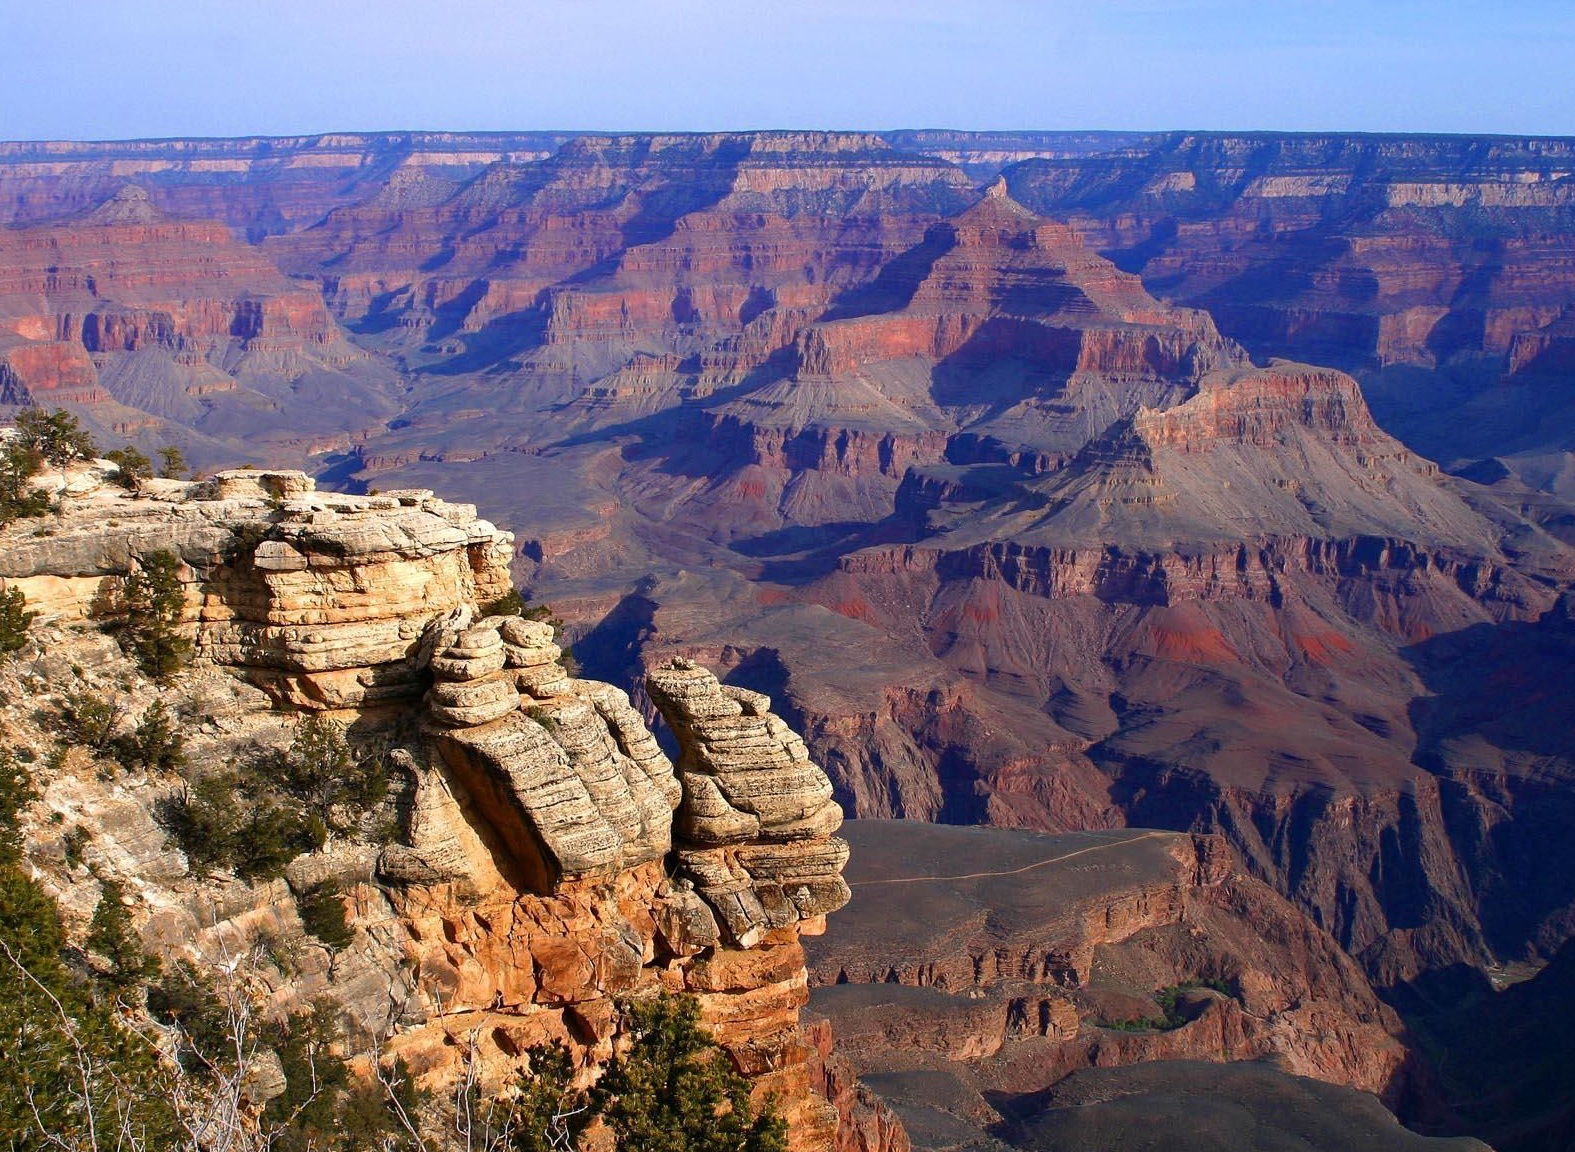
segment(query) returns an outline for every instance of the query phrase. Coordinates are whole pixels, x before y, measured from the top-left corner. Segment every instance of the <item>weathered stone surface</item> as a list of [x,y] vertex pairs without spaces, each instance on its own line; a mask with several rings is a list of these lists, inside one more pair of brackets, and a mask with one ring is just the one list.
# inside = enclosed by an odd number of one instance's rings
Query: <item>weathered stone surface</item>
[[848,857],[846,844],[832,837],[842,818],[825,774],[809,758],[803,742],[771,710],[768,696],[720,683],[711,672],[679,658],[651,672],[646,687],[682,747],[676,771],[684,793],[677,812],[680,869],[714,911],[727,937],[740,947],[751,947],[772,930],[789,927],[842,907],[850,895],[839,874]]
[[669,812],[678,807],[682,792],[671,763],[650,731],[632,706],[627,694],[614,686],[597,681],[575,680],[573,686],[576,693],[593,703],[627,760],[646,777],[662,797]]
[[568,756],[540,724],[515,711],[504,719],[434,734],[441,755],[500,839],[509,846],[510,864],[521,870],[530,889],[551,891],[563,878],[574,876],[610,876],[622,864],[622,839],[601,813]]
[[664,945],[674,956],[683,957],[692,956],[722,943],[721,933],[715,917],[706,903],[695,894],[691,885],[687,881],[660,896],[654,910],[656,926]]
[[[179,554],[187,595],[185,626],[201,659],[239,668],[285,703],[301,708],[347,708],[419,695],[418,656],[425,626],[463,606],[495,599],[511,585],[507,567],[513,537],[476,518],[471,506],[450,505],[425,492],[397,498],[317,493],[310,478],[299,472],[235,470],[198,483],[155,480],[134,494],[107,482],[92,464],[71,472],[81,491],[67,501],[45,536],[11,525],[0,547],[0,579],[17,586],[52,618],[110,617],[118,610],[119,585],[143,556],[164,548]],[[496,662],[504,652],[495,627],[454,639],[463,651]]]
[[[62,820],[30,832],[77,934],[91,917],[101,875],[122,879],[145,939],[162,954],[213,963],[276,939],[301,952],[275,994],[282,1008],[325,994],[429,1088],[448,1086],[475,1050],[485,1085],[504,1085],[536,1043],[566,1041],[588,1065],[610,1059],[622,1025],[618,1001],[663,990],[696,994],[704,1020],[764,1097],[777,1094],[796,1149],[829,1149],[837,1113],[813,1091],[815,1048],[796,1031],[808,984],[798,937],[846,900],[844,843],[828,836],[841,819],[824,777],[762,695],[726,688],[697,666],[668,668],[663,701],[683,751],[677,772],[623,690],[567,676],[550,625],[511,617],[477,617],[507,584],[508,535],[423,492],[360,498],[316,492],[302,474],[236,471],[196,484],[156,482],[142,495],[104,485],[104,470],[88,465],[67,475],[65,508],[44,537],[3,530],[0,564],[7,585],[51,594],[25,674],[57,685],[137,683],[135,709],[157,695],[113,642],[70,621],[113,618],[124,577],[153,548],[178,549],[195,660],[169,689],[174,704],[203,719],[187,745],[195,766],[287,748],[294,729],[275,715],[278,704],[342,710],[356,732],[383,744],[401,835],[383,848],[347,835],[290,863],[284,879],[264,886],[193,876],[152,815],[179,779],[112,779],[84,752],[48,769],[42,796]],[[332,954],[306,934],[294,898],[321,883],[340,890],[355,943]],[[0,663],[0,706],[39,765],[50,738],[18,702],[33,695]],[[94,828],[81,851],[89,866],[69,863],[63,828]],[[418,697],[422,724],[407,723]]]
[[[680,821],[688,819],[690,836],[700,842],[735,843],[749,816],[754,818],[760,838],[794,840],[828,836],[840,825],[841,811],[832,799],[831,782],[809,758],[803,742],[769,711],[769,699],[758,693],[720,684],[712,674],[686,661],[676,660],[650,674],[647,690],[684,747],[679,766],[680,776],[693,798],[692,811],[680,808]],[[706,777],[706,782],[689,782],[695,776]],[[747,817],[741,825],[734,813]],[[725,808],[716,807],[719,796]]]

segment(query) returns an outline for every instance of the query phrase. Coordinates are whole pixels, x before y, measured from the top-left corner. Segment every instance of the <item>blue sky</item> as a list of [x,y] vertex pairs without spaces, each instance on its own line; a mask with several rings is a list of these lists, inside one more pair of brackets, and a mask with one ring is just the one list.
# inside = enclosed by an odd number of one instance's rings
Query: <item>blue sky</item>
[[1264,0],[980,0],[945,4],[926,0],[780,0],[440,0],[71,0],[58,6],[3,0],[14,12],[0,27],[0,139],[297,133],[339,129],[727,129],[757,127],[1160,128],[1393,130],[1575,134],[1575,2]]

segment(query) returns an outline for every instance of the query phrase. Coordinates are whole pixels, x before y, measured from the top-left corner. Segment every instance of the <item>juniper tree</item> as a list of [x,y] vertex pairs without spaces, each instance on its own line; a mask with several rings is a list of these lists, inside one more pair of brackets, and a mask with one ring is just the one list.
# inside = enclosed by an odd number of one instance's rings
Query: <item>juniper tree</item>
[[786,1125],[771,1104],[757,1111],[750,1102],[749,1084],[701,1024],[695,998],[666,996],[623,1005],[624,1022],[633,1042],[612,1062],[589,1094],[573,1086],[573,1064],[565,1050],[556,1046],[537,1047],[530,1052],[531,1072],[521,1080],[511,1121],[513,1152],[567,1152],[593,1117],[599,1117],[613,1133],[617,1147],[652,1152],[786,1152]]
[[189,467],[180,448],[170,445],[165,445],[158,450],[160,461],[159,477],[164,478],[179,478],[180,474],[188,471]]
[[176,729],[173,715],[161,700],[155,700],[147,709],[131,734],[116,741],[115,754],[122,766],[128,770],[139,768],[146,772],[169,771],[177,769],[185,762],[184,739]]
[[39,614],[27,610],[25,597],[20,588],[11,587],[0,593],[0,658],[20,650],[26,644],[31,623]]
[[650,1152],[786,1152],[786,1124],[770,1105],[756,1113],[749,1100],[749,1084],[700,1023],[698,1004],[692,997],[666,997],[625,1005],[625,1025],[635,1040],[627,1051],[613,1060],[592,1094],[596,1109],[624,1147]]
[[134,490],[140,487],[143,481],[153,476],[152,463],[147,456],[131,445],[105,453],[105,458],[115,463],[117,467],[116,481],[123,487]]
[[97,449],[91,434],[81,427],[76,417],[63,409],[47,411],[39,407],[28,407],[19,412],[15,421],[23,445],[35,451],[45,461],[60,470],[63,484],[67,465],[79,459],[91,459],[96,455]]
[[156,680],[166,680],[177,670],[190,650],[190,642],[179,634],[178,628],[185,600],[179,573],[180,560],[172,551],[159,550],[142,557],[139,566],[127,579],[123,593],[125,608],[125,633],[129,647],[145,673]]
[[16,519],[41,516],[49,510],[48,494],[33,487],[29,482],[40,470],[42,459],[39,453],[18,435],[6,439],[0,447],[0,528]]

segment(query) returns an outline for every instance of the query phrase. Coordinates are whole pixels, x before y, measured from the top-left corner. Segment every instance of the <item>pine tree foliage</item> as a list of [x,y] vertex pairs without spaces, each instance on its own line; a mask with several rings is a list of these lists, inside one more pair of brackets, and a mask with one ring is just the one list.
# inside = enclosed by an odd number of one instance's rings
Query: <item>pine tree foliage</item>
[[31,624],[38,614],[27,610],[25,597],[20,588],[10,587],[0,593],[0,659],[22,649],[27,641]]
[[63,472],[70,463],[80,459],[92,459],[98,451],[91,435],[81,427],[77,418],[63,409],[47,410],[40,407],[28,407],[18,413],[15,422],[23,446],[33,451],[44,461]]
[[93,1147],[100,1132],[107,1142],[122,1127],[137,1134],[146,1147],[175,1147],[178,1143],[176,1118],[162,1087],[156,1055],[149,1044],[119,1023],[112,998],[72,971],[65,962],[68,949],[53,900],[27,873],[22,861],[19,811],[33,795],[27,772],[8,751],[0,751],[0,1051],[7,1054],[5,1075],[0,1077],[0,1147],[22,1152],[52,1147]]
[[40,471],[42,459],[38,452],[19,437],[9,437],[0,446],[0,528],[17,519],[40,517],[49,511],[49,498],[46,493],[32,486],[31,481]]
[[189,467],[181,450],[177,447],[170,445],[164,445],[157,451],[160,458],[159,477],[164,478],[179,478],[182,473],[189,471]]
[[329,719],[313,714],[301,720],[284,762],[281,783],[284,791],[304,805],[308,814],[325,828],[338,832],[348,831],[368,809],[381,801],[387,793],[387,779],[376,759],[356,757],[346,742],[342,729]]
[[263,1119],[274,1152],[406,1152],[417,1147],[397,1119],[397,1107],[412,1116],[420,1114],[420,1097],[411,1090],[408,1070],[396,1065],[394,1078],[401,1086],[391,1094],[377,1078],[357,1078],[337,1051],[340,1036],[336,1013],[330,1001],[319,1001],[306,1011],[297,1013],[272,1030],[271,1041],[287,1083],[284,1092],[267,1103]]
[[124,903],[124,889],[117,881],[105,879],[101,883],[101,895],[92,918],[86,943],[90,951],[103,958],[108,964],[106,978],[116,989],[129,989],[156,975],[158,966],[144,951],[134,931],[130,914]]
[[142,482],[153,477],[153,467],[150,459],[132,445],[107,452],[104,457],[117,465],[116,482],[127,489],[134,490],[140,488]]
[[115,743],[115,756],[126,770],[140,769],[146,772],[174,771],[185,764],[184,739],[175,726],[175,718],[162,700],[155,700],[146,710],[130,735],[118,739]]
[[142,669],[148,676],[161,681],[166,680],[179,668],[190,651],[191,643],[179,634],[178,627],[184,606],[184,592],[179,574],[180,559],[170,550],[158,550],[141,558],[139,566],[127,579],[123,592],[126,622],[126,641]]
[[625,1026],[633,1041],[609,1066],[589,1094],[572,1087],[573,1067],[566,1051],[555,1046],[536,1048],[530,1053],[532,1073],[521,1082],[514,1120],[513,1152],[567,1152],[594,1117],[600,1119],[614,1135],[618,1148],[648,1152],[786,1152],[786,1125],[771,1104],[757,1111],[750,1102],[749,1084],[702,1025],[695,998],[665,996],[623,1005]]
[[530,1072],[521,1078],[510,1116],[511,1152],[570,1152],[577,1147],[579,1137],[593,1117],[588,1092],[573,1085],[575,1070],[570,1052],[559,1043],[535,1048],[530,1053]]

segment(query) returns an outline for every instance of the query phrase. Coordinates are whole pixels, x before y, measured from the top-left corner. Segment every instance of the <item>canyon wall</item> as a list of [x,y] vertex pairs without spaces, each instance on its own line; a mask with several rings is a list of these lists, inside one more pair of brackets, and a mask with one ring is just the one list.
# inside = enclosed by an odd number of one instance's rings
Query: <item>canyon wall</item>
[[934,1141],[926,1111],[998,1131],[1017,1106],[1080,1070],[1183,1060],[1228,1062],[1260,1059],[1284,1072],[1370,1092],[1414,1114],[1437,1107],[1436,1086],[1407,1047],[1404,1030],[1335,941],[1265,885],[1242,874],[1221,838],[1132,830],[1057,835],[861,820],[851,826],[855,862],[847,874],[854,895],[837,934],[809,944],[813,1005],[833,1021],[842,1051],[872,1083],[895,1087],[894,1106]]
[[[1249,870],[1310,913],[1386,987],[1403,990],[1443,967],[1545,959],[1567,933],[1575,897],[1562,836],[1573,759],[1551,691],[1568,657],[1570,467],[1566,450],[1570,141],[1308,135],[767,132],[577,138],[404,134],[256,141],[7,146],[0,154],[0,203],[25,270],[45,251],[122,252],[113,274],[98,256],[55,281],[35,267],[0,348],[0,400],[53,397],[148,450],[171,438],[212,463],[308,453],[327,486],[455,491],[516,531],[512,572],[568,619],[577,652],[594,674],[631,685],[675,654],[704,661],[735,686],[766,692],[800,731],[850,812],[1055,829],[1147,824],[1226,836]],[[351,672],[313,688],[310,641],[243,614],[214,629],[282,699],[350,702],[386,689]],[[179,231],[208,237],[215,268],[192,267]]]

